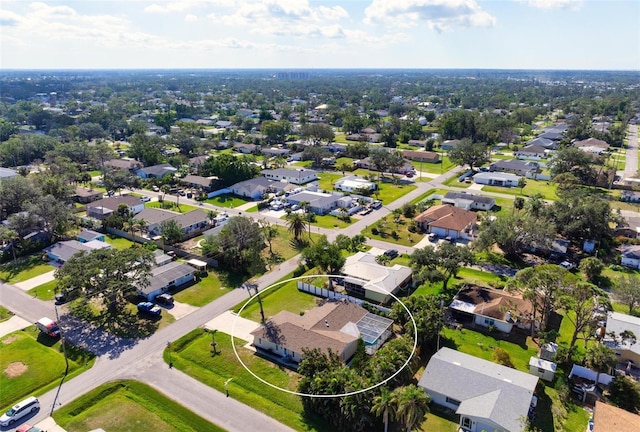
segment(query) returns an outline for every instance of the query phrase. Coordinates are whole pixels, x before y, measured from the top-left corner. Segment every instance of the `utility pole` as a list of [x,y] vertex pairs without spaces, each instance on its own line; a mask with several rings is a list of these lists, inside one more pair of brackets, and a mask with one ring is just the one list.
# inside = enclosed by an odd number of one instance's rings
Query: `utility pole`
[[54,304],[54,308],[56,317],[56,322],[58,326],[60,332],[60,336],[61,344],[65,361],[65,371],[64,375],[65,377],[68,373],[69,367],[68,359],[66,351],[66,347],[62,328],[60,324],[60,320],[58,312],[57,305]]

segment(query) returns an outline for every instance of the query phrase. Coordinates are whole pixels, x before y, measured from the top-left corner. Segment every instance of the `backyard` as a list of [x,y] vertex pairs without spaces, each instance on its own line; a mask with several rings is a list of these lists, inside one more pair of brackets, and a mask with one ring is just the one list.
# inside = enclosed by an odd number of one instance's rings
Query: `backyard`
[[216,197],[205,200],[204,202],[220,207],[229,208],[234,208],[242,205],[252,201],[252,199],[248,198],[240,197],[233,194],[223,194]]

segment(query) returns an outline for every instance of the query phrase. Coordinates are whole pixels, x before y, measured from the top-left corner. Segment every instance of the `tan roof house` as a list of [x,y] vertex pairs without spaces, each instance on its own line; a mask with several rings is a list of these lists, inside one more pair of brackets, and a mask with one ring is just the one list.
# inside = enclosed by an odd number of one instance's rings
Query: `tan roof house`
[[436,234],[441,237],[450,237],[454,239],[473,239],[473,229],[477,222],[477,215],[475,212],[466,210],[450,205],[443,204],[431,207],[414,218],[415,222],[423,231]]
[[[366,343],[376,344],[380,339],[389,337],[392,320],[372,314],[355,303],[344,300],[337,301],[327,301],[322,305],[312,309],[301,316],[287,311],[280,312],[250,334],[254,337],[253,345],[258,349],[283,358],[286,362],[300,363],[304,349],[313,349],[318,348],[324,351],[331,350],[335,352],[346,362],[355,354],[358,339],[362,337]],[[382,323],[379,333],[370,338],[369,330],[373,321]]]
[[593,432],[608,432],[612,431],[619,432],[636,432],[640,430],[640,415],[634,414],[625,410],[605,403],[600,401],[596,401],[595,409],[593,415],[593,424],[594,422]]
[[402,154],[405,158],[413,161],[417,161],[431,163],[439,163],[439,154],[435,152],[427,151],[402,150]]

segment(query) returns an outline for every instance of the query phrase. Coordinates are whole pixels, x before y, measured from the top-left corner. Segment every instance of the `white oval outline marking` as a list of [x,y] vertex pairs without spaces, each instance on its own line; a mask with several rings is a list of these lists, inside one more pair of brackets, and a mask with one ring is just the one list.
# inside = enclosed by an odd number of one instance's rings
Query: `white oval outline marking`
[[[287,393],[304,397],[319,398],[334,398],[350,396],[366,392],[372,390],[385,384],[399,374],[409,363],[415,354],[417,347],[417,326],[414,317],[407,307],[397,296],[383,288],[375,284],[370,284],[380,289],[390,295],[403,306],[410,318],[414,328],[414,341],[413,348],[411,353],[403,365],[392,375],[381,382],[361,390],[334,395],[322,394],[307,394],[281,388],[263,379],[250,370],[241,359],[238,353],[234,340],[235,326],[238,318],[247,305],[254,300],[255,295],[250,297],[243,305],[235,316],[232,326],[231,333],[231,342],[234,353],[236,357],[245,370],[246,370],[254,377],[263,383],[277,390]],[[345,278],[345,275],[307,275],[288,279],[284,281],[276,282],[259,292],[262,293],[278,286],[295,280],[322,277]],[[356,279],[368,282],[367,280],[349,276],[350,279]]]

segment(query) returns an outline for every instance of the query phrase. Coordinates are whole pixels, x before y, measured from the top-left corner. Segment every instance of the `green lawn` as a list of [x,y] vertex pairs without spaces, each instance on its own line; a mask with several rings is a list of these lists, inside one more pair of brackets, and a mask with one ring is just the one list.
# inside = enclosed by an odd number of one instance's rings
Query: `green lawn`
[[57,286],[57,280],[51,281],[33,288],[27,291],[28,294],[43,301],[54,300],[55,290]]
[[[411,221],[403,216],[401,216],[398,223],[393,221],[393,215],[391,215],[386,218],[375,223],[369,226],[363,230],[363,234],[370,238],[406,246],[413,246],[421,240],[424,236],[424,234],[420,232],[413,233],[408,230]],[[373,230],[377,230],[377,234],[374,234]]]
[[412,184],[398,185],[387,183],[381,183],[379,187],[380,187],[377,197],[385,205],[387,205],[417,188],[417,186]]
[[435,163],[422,163],[418,161],[412,161],[411,164],[416,170],[433,174],[441,174],[448,171],[456,165],[455,163],[450,160],[448,156],[444,156],[441,160],[441,162]]
[[332,191],[334,188],[334,183],[343,177],[341,173],[319,172],[318,177],[319,188],[323,190]]
[[470,187],[472,183],[459,182],[458,179],[462,173],[461,173],[454,175],[445,180],[442,184],[447,186],[459,188],[466,188]]
[[428,199],[427,198],[435,193],[439,193],[439,189],[429,189],[428,191],[422,194],[421,195],[410,202],[412,204],[417,204],[424,200]]
[[[274,254],[280,256],[285,261],[293,257],[301,252],[301,247],[292,242],[293,236],[289,231],[287,226],[276,226],[278,234],[272,241],[272,250]],[[311,241],[314,242],[318,241],[321,235],[313,232],[313,227],[311,233]],[[263,253],[267,258],[269,255],[268,243],[264,242],[268,245],[263,251]],[[305,241],[309,240],[308,230],[302,237]],[[340,220],[332,216],[328,216],[338,221]]]
[[456,414],[445,414],[436,404],[431,404],[430,409],[431,412],[426,415],[420,426],[413,429],[413,430],[421,432],[458,432],[459,424]]
[[198,207],[186,204],[180,204],[178,208],[175,201],[173,198],[166,199],[168,198],[166,196],[163,202],[155,201],[147,202],[144,207],[159,208],[164,209],[176,212],[183,213],[187,213],[198,209]]
[[[211,346],[212,336],[203,329],[195,329],[172,344],[171,351],[165,351],[165,361],[171,361],[175,367],[207,385],[220,391],[225,392],[224,382],[233,377],[233,381],[228,383],[228,390],[231,397],[266,414],[296,430],[309,432],[313,431],[330,430],[303,416],[303,410],[300,397],[273,388],[262,383],[244,369],[235,356],[232,348],[230,336],[218,331],[215,336],[217,355],[212,355]],[[297,387],[298,375],[271,362],[256,356],[253,351],[243,348],[244,341],[235,338],[236,348],[243,362],[258,376],[276,386],[294,391]]]
[[[310,310],[316,306],[318,298],[310,294],[302,292],[297,289],[297,281],[291,281],[275,287],[268,290],[261,298],[266,319],[269,319],[279,312],[285,310],[297,314]],[[260,321],[261,317],[259,304],[256,299],[247,305],[242,312],[242,317],[258,322]],[[311,283],[310,279],[302,279],[303,282]],[[240,306],[233,309],[239,312]]]
[[232,194],[223,194],[216,197],[205,200],[208,203],[216,206],[230,208],[234,208],[242,205],[253,200],[246,198],[237,196]]
[[13,315],[13,313],[11,312],[6,308],[1,305],[0,306],[0,322],[6,321],[6,320],[10,319]]
[[496,274],[476,269],[468,268],[461,268],[458,273],[459,274],[448,283],[451,284],[455,284],[468,283],[487,287],[502,288],[507,281],[507,277],[496,275]]
[[291,164],[299,167],[310,168],[313,166],[313,161],[311,160],[308,160],[304,161],[296,161]]
[[314,226],[325,228],[339,228],[339,229],[348,227],[352,223],[356,221],[352,218],[349,222],[344,221],[334,216],[328,214],[326,215],[315,215],[315,221],[311,223]]
[[220,273],[216,271],[210,270],[207,276],[203,278],[195,284],[181,290],[174,294],[176,301],[199,307],[203,306],[231,291],[235,287],[223,284],[220,277]]
[[12,284],[25,281],[32,278],[49,272],[55,270],[55,267],[43,261],[41,255],[38,254],[20,258],[17,261],[17,265],[11,260],[1,265],[0,266],[0,278],[3,282]]
[[113,236],[115,235],[106,234],[105,239],[107,243],[112,245],[114,248],[119,249],[127,249],[131,247],[134,243],[134,242],[124,238]]
[[192,412],[177,402],[166,397],[146,384],[134,381],[115,381],[94,389],[61,408],[57,409],[53,415],[56,422],[70,432],[82,432],[95,429],[99,427],[112,432],[145,431],[168,432],[197,432],[201,431],[214,432],[225,430],[210,423]]
[[[3,372],[0,376],[0,407],[3,413],[11,405],[31,394],[39,395],[57,386],[65,371],[65,362],[59,339],[54,339],[40,333],[33,325],[23,330],[6,335],[0,339],[0,368]],[[93,365],[93,357],[85,352],[67,345],[67,354],[69,361],[69,377],[75,377]],[[10,365],[17,368],[14,376],[10,376],[6,370]]]
[[556,189],[556,185],[547,181],[528,179],[526,179],[527,183],[521,193],[520,188],[514,187],[482,186],[483,191],[499,193],[525,197],[530,197],[538,193],[542,195],[544,199],[551,200],[557,200]]

